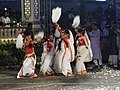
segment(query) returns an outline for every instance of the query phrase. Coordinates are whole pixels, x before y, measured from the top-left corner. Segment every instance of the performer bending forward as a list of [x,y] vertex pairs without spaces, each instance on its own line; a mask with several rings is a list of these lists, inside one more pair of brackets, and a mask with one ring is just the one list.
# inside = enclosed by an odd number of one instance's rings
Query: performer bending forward
[[26,40],[24,44],[25,50],[25,56],[22,67],[21,68],[19,72],[18,73],[17,78],[20,78],[26,75],[27,74],[32,78],[37,77],[37,75],[35,73],[35,68],[36,60],[36,56],[34,50],[34,45],[36,42],[35,41],[31,39],[31,33],[28,31],[26,34]]
[[80,29],[78,32],[80,33],[77,35],[77,39],[76,43],[77,47],[77,53],[76,60],[77,58],[76,64],[76,68],[77,74],[82,75],[86,74],[86,68],[84,64],[84,62],[90,62],[92,59],[92,51],[90,46],[90,42],[88,38],[87,34],[84,29]]
[[40,59],[42,59],[41,63],[41,67],[40,70],[44,75],[48,74],[49,75],[53,74],[53,70],[49,67],[51,67],[53,62],[52,62],[54,55],[54,38],[52,34],[49,36],[49,40],[47,40],[47,41],[43,43],[43,49],[42,58]]

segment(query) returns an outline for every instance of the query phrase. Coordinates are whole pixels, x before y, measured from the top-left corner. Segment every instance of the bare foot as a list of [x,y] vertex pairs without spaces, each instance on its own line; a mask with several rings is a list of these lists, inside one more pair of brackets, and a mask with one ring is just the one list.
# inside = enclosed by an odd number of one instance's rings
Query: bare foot
[[31,78],[36,78],[37,76],[37,74],[34,74],[29,77]]

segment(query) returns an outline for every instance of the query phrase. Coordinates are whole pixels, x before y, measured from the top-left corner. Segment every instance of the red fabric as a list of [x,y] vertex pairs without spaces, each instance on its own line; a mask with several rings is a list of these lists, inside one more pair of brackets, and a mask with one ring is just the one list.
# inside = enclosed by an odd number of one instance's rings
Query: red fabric
[[25,52],[26,54],[30,54],[34,52],[34,48],[32,44],[30,44],[33,40],[32,39],[30,40],[25,42]]
[[68,46],[70,45],[67,39],[65,38],[64,37],[64,41],[66,45],[66,47],[70,47]]
[[47,51],[50,51],[52,49],[53,45],[50,43],[48,43],[47,46]]
[[47,39],[47,36],[44,36],[43,39]]
[[85,45],[85,42],[83,38],[79,38],[78,41],[79,45],[82,46],[80,45]]
[[29,57],[33,57],[35,60],[35,54],[33,54]]

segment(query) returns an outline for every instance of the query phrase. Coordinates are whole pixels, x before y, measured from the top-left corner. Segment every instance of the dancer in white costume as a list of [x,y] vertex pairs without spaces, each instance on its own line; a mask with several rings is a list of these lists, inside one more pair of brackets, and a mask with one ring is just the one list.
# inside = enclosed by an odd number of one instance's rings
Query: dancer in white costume
[[59,45],[57,50],[56,51],[56,52],[59,57],[60,58],[56,58],[58,63],[58,66],[62,73],[66,76],[71,76],[72,75],[72,71],[70,63],[71,62],[74,60],[74,55],[75,51],[74,53],[74,48],[72,40],[73,40],[72,34],[69,30],[65,29],[67,30],[64,30],[64,33],[62,29],[61,31],[61,29],[58,24],[58,28],[60,32],[61,36],[61,38],[62,38],[60,42],[61,42],[60,45]]
[[63,53],[61,50],[61,44],[62,38],[61,38],[64,33],[60,30],[62,29],[59,29],[59,26],[58,28],[56,24],[55,36],[56,38],[56,43],[55,41],[56,47],[55,46],[56,51],[55,49],[54,62],[54,67],[53,67],[55,71],[55,73],[61,73],[61,68],[60,70],[61,66],[61,62],[60,58]]
[[36,57],[34,50],[34,45],[36,42],[35,41],[31,39],[31,33],[28,31],[26,34],[26,40],[24,44],[25,50],[25,56],[22,67],[21,68],[19,72],[18,73],[17,78],[20,78],[26,75],[26,74],[30,74],[28,75],[32,78],[37,77],[36,73],[35,72]]
[[53,74],[53,70],[51,68],[53,62],[52,59],[53,61],[54,51],[54,38],[52,34],[49,36],[49,40],[47,40],[47,41],[43,43],[43,49],[42,58],[40,59],[42,59],[40,71],[45,75],[48,74],[49,75]]
[[[55,7],[57,8],[53,8],[52,11],[52,22],[57,25],[56,26],[55,35],[54,33],[55,37],[55,48],[56,48],[54,60],[54,65],[53,63],[55,72],[60,73],[58,72],[62,72],[61,71],[59,67],[60,65],[59,66],[60,62],[60,59],[59,58],[62,54],[61,50],[60,52],[61,41],[61,37],[60,39],[61,34],[61,30],[60,32],[61,28],[60,30],[59,27],[57,27],[58,24],[56,24],[58,22],[61,16],[62,10],[60,7]],[[59,48],[58,49],[58,47],[59,47]]]
[[90,62],[92,59],[92,53],[90,45],[90,42],[88,38],[87,34],[84,29],[79,29],[79,31],[77,32],[79,32],[76,43],[77,47],[77,55],[76,60],[77,58],[76,64],[76,68],[77,74],[83,75],[86,74],[86,68],[84,64],[84,62]]

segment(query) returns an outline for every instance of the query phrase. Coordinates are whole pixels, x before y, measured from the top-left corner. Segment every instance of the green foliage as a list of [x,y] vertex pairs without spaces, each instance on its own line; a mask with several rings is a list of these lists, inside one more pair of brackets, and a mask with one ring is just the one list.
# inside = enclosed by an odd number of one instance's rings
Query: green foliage
[[42,45],[43,44],[39,43],[35,46],[35,51],[37,58],[37,62],[41,62],[41,58],[42,50]]
[[38,56],[37,58],[37,62],[41,62],[41,57]]
[[[22,55],[18,54],[19,50],[16,49],[15,44],[14,42],[5,41],[4,42],[0,44],[0,64],[2,67],[3,65],[16,65],[16,64],[19,64],[21,61],[19,58],[22,58]],[[21,53],[23,53],[21,52]],[[18,55],[19,55],[19,56]],[[18,57],[17,56],[18,56]]]
[[[9,65],[9,66],[12,65],[18,65],[22,64],[22,62],[24,58],[25,52],[24,54],[24,49],[17,49],[15,46],[15,41],[5,41],[1,43],[0,41],[0,66],[4,66]],[[42,51],[42,46],[41,48],[42,45],[41,44],[37,44],[35,47],[35,51],[37,58],[37,62],[40,62],[41,60],[41,56],[40,58]]]

